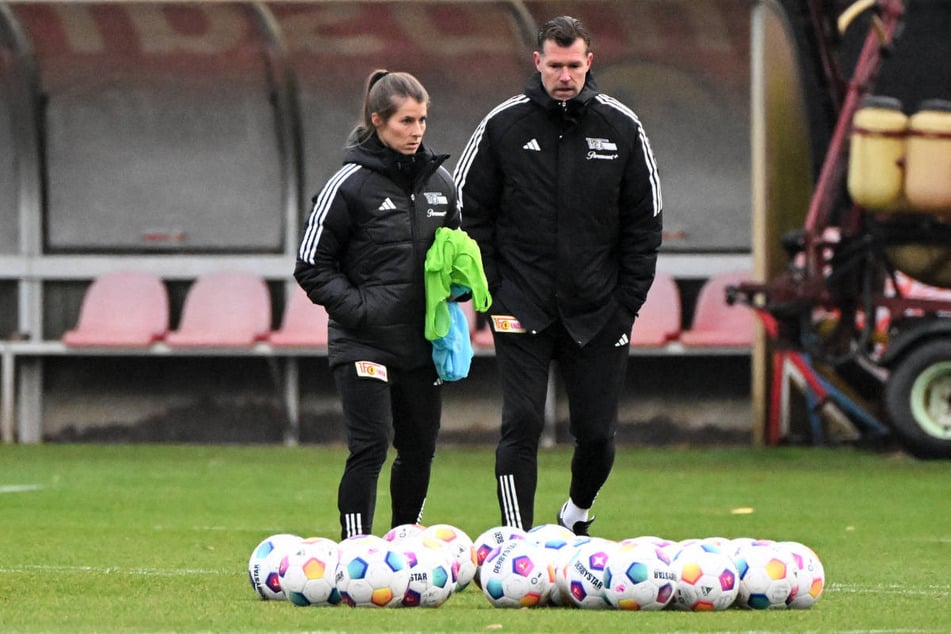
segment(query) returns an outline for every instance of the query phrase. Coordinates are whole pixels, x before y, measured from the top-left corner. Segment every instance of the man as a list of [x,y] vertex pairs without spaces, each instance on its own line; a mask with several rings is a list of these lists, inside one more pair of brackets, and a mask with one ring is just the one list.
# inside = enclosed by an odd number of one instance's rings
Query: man
[[580,535],[588,535],[590,510],[614,463],[618,403],[627,367],[631,327],[653,280],[662,229],[662,199],[656,164],[646,134],[631,109],[597,90],[590,72],[593,58],[588,30],[579,20],[563,15],[542,26],[533,58],[537,70],[524,92],[501,103],[484,118],[467,144],[454,173],[462,209],[463,227],[479,244],[493,300],[490,314],[503,397],[501,433],[496,452],[497,491],[503,524],[526,529],[533,527],[538,445],[544,425],[544,409],[550,362],[557,361],[566,387],[570,416],[570,431],[575,440],[569,497],[556,516],[559,523]]

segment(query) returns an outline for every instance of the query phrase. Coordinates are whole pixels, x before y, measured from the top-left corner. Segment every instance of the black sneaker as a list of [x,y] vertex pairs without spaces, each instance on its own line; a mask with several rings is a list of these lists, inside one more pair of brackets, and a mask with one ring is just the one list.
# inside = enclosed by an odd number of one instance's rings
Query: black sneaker
[[572,532],[577,536],[590,536],[589,532],[589,528],[595,519],[595,518],[585,521],[576,521],[572,527],[567,526],[562,517],[562,508],[557,514],[557,523],[561,526],[566,528]]

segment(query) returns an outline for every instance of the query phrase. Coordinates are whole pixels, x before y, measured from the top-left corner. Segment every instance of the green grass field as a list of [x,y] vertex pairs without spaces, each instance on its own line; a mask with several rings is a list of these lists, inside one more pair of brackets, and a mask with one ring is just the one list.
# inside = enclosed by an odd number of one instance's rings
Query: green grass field
[[[474,583],[437,609],[298,608],[287,602],[260,602],[247,581],[247,560],[254,546],[266,536],[280,531],[339,538],[334,492],[345,455],[340,447],[108,445],[0,446],[0,632],[699,632],[951,632],[951,468],[947,462],[919,462],[903,456],[874,454],[848,449],[620,449],[613,476],[598,498],[595,533],[613,539],[650,534],[676,539],[715,536],[800,540],[818,552],[826,569],[827,587],[819,603],[810,610],[761,612],[736,609],[715,613],[587,611],[558,608],[507,610],[492,608]],[[492,471],[493,450],[485,447],[443,447],[438,454],[424,523],[451,523],[473,536],[498,523]],[[538,523],[550,522],[567,489],[568,449],[562,447],[542,453],[537,509]],[[390,528],[386,477],[380,484],[376,535]]]

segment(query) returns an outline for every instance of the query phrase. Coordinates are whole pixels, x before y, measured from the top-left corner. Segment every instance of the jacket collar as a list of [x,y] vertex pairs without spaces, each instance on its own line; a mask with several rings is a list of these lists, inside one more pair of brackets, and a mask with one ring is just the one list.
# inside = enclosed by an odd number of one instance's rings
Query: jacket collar
[[524,92],[532,101],[547,110],[554,111],[565,111],[575,113],[581,113],[590,101],[599,93],[593,73],[589,70],[586,76],[584,87],[577,96],[565,102],[553,99],[545,90],[541,80],[541,74],[536,72],[530,77]]
[[368,139],[357,145],[349,146],[346,150],[343,163],[354,163],[383,174],[397,182],[411,185],[417,182],[421,177],[428,178],[450,155],[437,155],[422,143],[416,153],[412,155],[404,155],[386,146],[381,142],[376,134],[372,134]]

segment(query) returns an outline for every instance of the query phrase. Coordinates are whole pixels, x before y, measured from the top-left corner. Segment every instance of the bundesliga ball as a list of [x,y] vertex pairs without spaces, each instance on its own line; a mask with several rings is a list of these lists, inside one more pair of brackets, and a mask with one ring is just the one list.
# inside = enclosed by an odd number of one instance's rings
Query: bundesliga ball
[[474,545],[470,537],[463,530],[448,524],[435,524],[427,528],[419,534],[424,537],[433,538],[443,542],[448,546],[449,550],[458,566],[456,573],[456,592],[464,590],[474,578],[477,566],[477,559]]
[[544,550],[530,540],[516,539],[506,542],[492,551],[486,558],[481,568],[482,591],[493,606],[504,608],[530,608],[542,606],[554,580],[554,571]]
[[399,541],[396,546],[406,558],[409,565],[409,585],[400,604],[405,607],[438,607],[448,600],[455,589],[456,581],[454,573],[455,561],[444,543],[433,538],[421,537]]
[[600,538],[588,538],[579,541],[562,571],[562,585],[560,589],[561,594],[567,597],[570,605],[586,609],[603,609],[611,607],[604,594],[604,572],[607,567],[610,553],[616,546],[615,542]]
[[482,588],[481,579],[481,567],[489,553],[506,542],[513,539],[526,539],[526,532],[522,529],[516,527],[502,526],[498,526],[486,530],[475,539],[473,543],[476,559],[476,570],[474,578],[477,587]]
[[554,587],[551,592],[551,600],[553,605],[566,606],[573,606],[569,597],[570,590],[566,574],[567,567],[580,546],[589,542],[593,538],[586,536],[578,536],[565,548],[560,550],[553,555],[551,559],[555,575],[555,582]]
[[797,569],[790,552],[772,545],[750,545],[739,550],[734,560],[739,578],[739,585],[737,601],[738,606],[754,609],[775,609],[786,608],[787,602],[798,588]]
[[787,551],[794,561],[797,572],[797,588],[787,601],[788,608],[799,609],[807,609],[813,606],[819,599],[823,591],[825,583],[825,577],[824,568],[819,558],[813,550],[804,544],[793,541],[786,541],[777,543],[778,547]]
[[280,565],[285,556],[294,551],[302,540],[301,536],[290,534],[275,534],[264,539],[254,548],[249,559],[248,568],[250,583],[261,599],[268,600],[285,600],[286,596],[281,587],[280,578]]
[[304,607],[308,606],[337,605],[341,600],[334,581],[338,557],[337,543],[332,540],[321,537],[312,537],[301,541],[296,551],[284,557],[280,565],[280,584],[288,600],[295,605]]
[[[527,538],[533,540],[546,551],[553,568],[556,580],[552,585],[547,601],[548,605],[561,606],[569,605],[569,599],[562,591],[562,586],[557,583],[558,576],[563,576],[564,569],[573,554],[579,538],[569,531],[558,525],[544,525],[548,527],[556,527],[551,529],[539,531],[530,530]],[[567,534],[558,530],[563,529]]]
[[392,544],[375,535],[364,535],[362,534],[349,537],[343,540],[338,543],[338,562],[342,559],[347,558],[350,554],[364,551],[373,548],[385,548],[392,547]]
[[400,604],[403,599],[409,585],[409,565],[404,555],[391,544],[378,537],[374,539],[357,540],[361,543],[341,544],[335,579],[335,584],[343,602],[352,607],[392,607]]
[[541,545],[548,543],[567,543],[572,542],[576,539],[576,535],[568,529],[558,524],[544,524],[533,527],[526,533],[526,537]]
[[665,562],[669,564],[676,555],[682,548],[680,542],[653,535],[643,535],[624,539],[618,542],[619,546],[647,546],[656,548]]
[[648,545],[620,544],[609,555],[608,563],[604,571],[604,594],[608,603],[613,607],[625,610],[655,611],[664,609],[672,600],[676,586],[676,580],[664,553],[660,548]]
[[383,537],[383,539],[390,542],[396,542],[411,539],[418,536],[425,530],[425,526],[418,524],[403,524],[390,529]]
[[732,559],[711,544],[699,544],[681,549],[671,563],[671,570],[674,574],[676,585],[674,599],[669,604],[676,609],[687,611],[720,611],[729,608],[737,598],[739,584],[737,569]]
[[772,540],[747,537],[738,537],[730,540],[727,546],[721,549],[723,552],[735,560],[741,550],[751,546],[765,546],[774,545],[776,542]]

